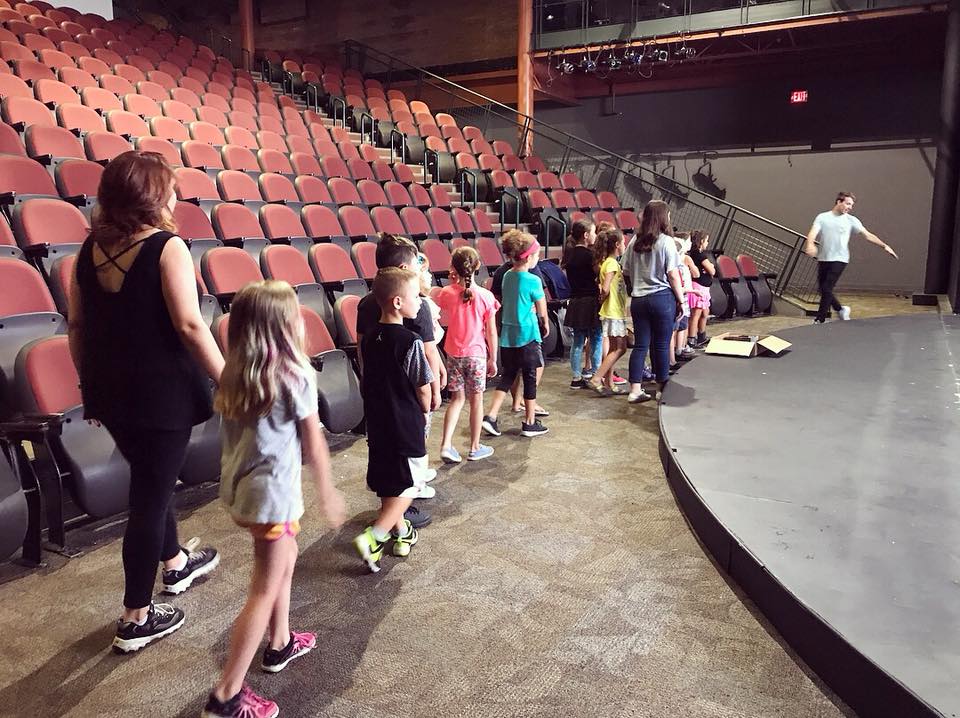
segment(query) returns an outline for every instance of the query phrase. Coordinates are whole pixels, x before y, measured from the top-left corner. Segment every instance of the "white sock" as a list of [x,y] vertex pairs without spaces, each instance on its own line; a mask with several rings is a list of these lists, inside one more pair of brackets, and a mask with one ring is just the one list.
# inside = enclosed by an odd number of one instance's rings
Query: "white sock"
[[186,567],[187,561],[187,555],[185,551],[181,550],[177,555],[179,561],[178,565],[172,568],[165,568],[165,570],[170,570],[179,571]]
[[391,532],[376,528],[375,526],[371,528],[372,534],[377,541],[382,543],[388,539]]

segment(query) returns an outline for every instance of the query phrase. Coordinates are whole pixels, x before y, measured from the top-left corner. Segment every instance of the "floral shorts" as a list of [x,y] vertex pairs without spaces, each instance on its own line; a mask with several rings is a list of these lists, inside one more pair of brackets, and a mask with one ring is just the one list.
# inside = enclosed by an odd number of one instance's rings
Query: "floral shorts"
[[449,391],[454,392],[463,391],[467,394],[484,393],[486,386],[486,357],[461,357],[447,356],[447,387]]

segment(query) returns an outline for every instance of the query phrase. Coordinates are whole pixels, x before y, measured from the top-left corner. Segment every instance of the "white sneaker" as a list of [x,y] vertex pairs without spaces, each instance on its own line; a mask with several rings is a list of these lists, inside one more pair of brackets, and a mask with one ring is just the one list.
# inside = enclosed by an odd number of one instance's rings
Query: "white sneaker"
[[425,482],[430,482],[434,480],[437,476],[437,470],[432,468],[427,468],[424,474],[424,478]]
[[840,310],[838,314],[841,320],[846,321],[851,320],[851,310],[850,306],[842,305]]
[[425,484],[421,488],[420,486],[419,492],[415,498],[422,499],[433,499],[436,495],[436,490],[432,487]]

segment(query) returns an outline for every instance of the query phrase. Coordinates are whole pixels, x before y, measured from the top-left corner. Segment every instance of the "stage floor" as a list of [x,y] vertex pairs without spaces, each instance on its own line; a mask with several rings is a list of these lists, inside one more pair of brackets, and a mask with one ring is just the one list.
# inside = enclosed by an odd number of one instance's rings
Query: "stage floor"
[[[662,452],[673,487],[692,525],[719,561],[761,606],[771,605],[771,619],[805,659],[852,705],[864,714],[903,715],[872,704],[869,673],[891,682],[886,688],[915,696],[918,713],[960,715],[960,317],[926,314],[802,327],[777,334],[795,344],[785,356],[747,359],[703,356],[685,366],[668,386],[660,409]],[[831,636],[820,640],[816,629],[798,629],[819,622]],[[838,644],[848,644],[853,658],[832,653]],[[844,664],[852,660],[850,672],[844,680]],[[750,579],[759,570],[765,580]]]

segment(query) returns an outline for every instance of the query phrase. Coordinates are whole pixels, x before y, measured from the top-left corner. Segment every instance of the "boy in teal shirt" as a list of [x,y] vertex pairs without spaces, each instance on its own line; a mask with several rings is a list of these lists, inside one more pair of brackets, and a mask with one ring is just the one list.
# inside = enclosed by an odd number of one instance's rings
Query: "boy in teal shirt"
[[497,420],[499,409],[519,373],[522,377],[526,420],[521,424],[522,436],[533,437],[545,434],[548,430],[535,415],[537,382],[537,369],[544,365],[541,343],[541,323],[544,328],[544,336],[549,336],[546,301],[542,281],[528,270],[539,261],[540,246],[532,235],[516,230],[510,230],[500,239],[504,254],[512,261],[512,268],[503,277],[500,349],[502,370],[488,414],[483,417],[482,428],[492,436],[501,436]]

